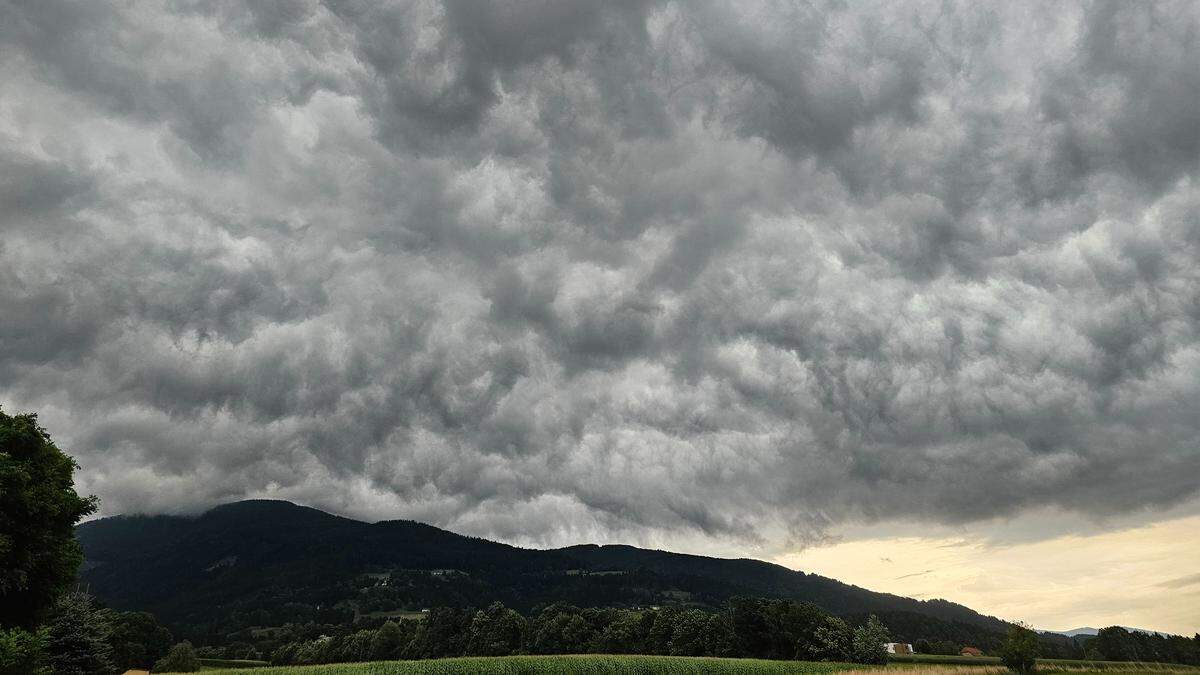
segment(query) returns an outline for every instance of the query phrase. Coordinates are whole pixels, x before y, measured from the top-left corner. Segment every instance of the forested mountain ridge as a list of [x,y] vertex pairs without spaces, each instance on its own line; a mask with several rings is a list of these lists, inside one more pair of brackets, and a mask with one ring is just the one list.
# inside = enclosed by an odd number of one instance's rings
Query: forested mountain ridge
[[527,549],[460,535],[413,521],[362,522],[281,501],[253,500],[219,506],[198,516],[120,516],[85,522],[76,529],[86,557],[80,580],[103,601],[116,608],[149,611],[187,632],[281,625],[290,622],[344,622],[437,606],[485,606],[495,600],[523,611],[558,601],[583,606],[635,607],[659,604],[714,608],[736,595],[787,598],[812,602],[835,614],[906,612],[1001,632],[1007,623],[944,600],[922,601],[876,592],[758,560],[713,558],[620,546],[583,545],[551,550]]

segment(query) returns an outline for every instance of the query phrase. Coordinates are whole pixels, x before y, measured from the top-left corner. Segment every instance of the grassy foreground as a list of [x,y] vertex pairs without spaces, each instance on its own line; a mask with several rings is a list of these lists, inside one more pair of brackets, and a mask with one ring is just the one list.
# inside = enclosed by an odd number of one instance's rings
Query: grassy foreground
[[672,675],[752,675],[817,674],[862,669],[861,665],[840,663],[783,661],[748,659],[630,655],[553,655],[543,656],[470,657],[409,661],[397,661],[307,666],[279,666],[246,670],[205,670],[206,675],[245,675],[249,672],[259,675],[472,675],[482,673],[490,675],[545,675],[563,673],[583,675],[647,675],[661,673]]

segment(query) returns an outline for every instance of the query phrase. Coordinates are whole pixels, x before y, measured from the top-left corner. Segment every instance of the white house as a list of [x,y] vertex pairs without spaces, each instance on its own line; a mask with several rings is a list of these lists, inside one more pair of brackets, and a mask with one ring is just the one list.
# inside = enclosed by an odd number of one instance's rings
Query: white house
[[911,643],[900,643],[891,642],[885,643],[885,647],[888,654],[896,654],[905,655],[914,653]]

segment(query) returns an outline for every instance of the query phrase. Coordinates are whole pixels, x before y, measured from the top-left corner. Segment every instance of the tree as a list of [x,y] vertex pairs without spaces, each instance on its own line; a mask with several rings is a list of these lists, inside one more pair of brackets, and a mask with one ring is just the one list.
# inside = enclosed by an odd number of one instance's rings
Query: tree
[[733,639],[733,650],[737,656],[748,657],[764,657],[770,652],[774,630],[765,610],[766,601],[756,598],[734,597],[727,602]]
[[681,614],[674,630],[670,642],[670,651],[671,655],[688,656],[702,656],[707,654],[711,645],[706,640],[709,619],[709,615],[700,610],[690,610]]
[[437,607],[428,612],[425,619],[419,622],[414,636],[405,652],[406,658],[437,658],[462,655],[474,615],[471,611],[445,607]]
[[29,632],[19,628],[0,629],[0,675],[26,675],[43,672],[46,661],[46,631]]
[[890,636],[888,631],[875,615],[871,615],[866,624],[855,629],[853,633],[851,660],[857,663],[872,664],[886,664],[887,660],[886,643],[890,641]]
[[185,641],[171,647],[165,656],[154,664],[153,670],[157,672],[196,672],[200,670],[201,664],[191,642]]
[[825,623],[816,629],[811,646],[806,649],[798,649],[798,653],[807,658],[823,661],[843,661],[850,658],[853,646],[853,633],[847,624],[841,619],[834,617],[826,617]]
[[373,640],[378,631],[368,630],[360,630],[351,635],[347,636],[342,645],[342,652],[344,660],[350,662],[357,662],[368,661],[372,659],[372,646]]
[[613,621],[604,627],[596,637],[593,647],[601,653],[630,654],[642,653],[644,646],[646,632],[643,628],[648,628],[643,621],[642,613],[637,611],[621,611],[616,616]]
[[466,651],[467,655],[486,656],[498,656],[509,655],[519,652],[524,642],[526,630],[526,620],[517,612],[507,608],[500,602],[495,602],[486,609],[477,612],[471,623]]
[[644,613],[650,626],[646,636],[643,654],[671,654],[671,641],[681,617],[681,612],[676,608],[670,606]]
[[153,615],[145,612],[119,612],[111,610],[101,610],[102,617],[111,628],[109,643],[111,647],[114,664],[119,671],[130,669],[147,669],[166,654],[173,642],[173,637],[169,630],[159,624]]
[[706,655],[720,657],[729,657],[735,655],[735,637],[729,615],[724,613],[710,615],[705,631]]
[[1014,625],[1008,632],[1006,640],[1001,652],[1001,659],[1004,665],[1012,671],[1018,673],[1030,673],[1034,672],[1039,651],[1039,643],[1037,633],[1024,625]]
[[578,608],[560,604],[555,604],[547,607],[533,620],[529,633],[529,648],[532,653],[545,654],[580,653],[586,651],[594,636],[594,630],[584,617]]
[[389,620],[382,625],[375,633],[371,640],[370,651],[370,658],[374,660],[388,660],[400,657],[412,637],[405,635],[399,624]]
[[55,599],[69,588],[82,561],[82,552],[74,537],[74,526],[84,517],[96,511],[96,497],[82,497],[74,490],[73,473],[77,466],[71,458],[54,445],[46,431],[40,427],[34,414],[10,416],[0,410],[0,628],[17,626],[32,631],[54,606]]
[[1133,661],[1140,660],[1137,646],[1130,632],[1119,626],[1112,626],[1100,629],[1096,637],[1088,643],[1088,647],[1099,652],[1105,660],[1116,661]]
[[53,616],[47,629],[47,650],[52,671],[57,675],[106,675],[115,669],[111,657],[112,649],[109,643],[111,629],[102,613],[94,607],[90,597],[82,593],[69,593],[62,596],[56,605]]

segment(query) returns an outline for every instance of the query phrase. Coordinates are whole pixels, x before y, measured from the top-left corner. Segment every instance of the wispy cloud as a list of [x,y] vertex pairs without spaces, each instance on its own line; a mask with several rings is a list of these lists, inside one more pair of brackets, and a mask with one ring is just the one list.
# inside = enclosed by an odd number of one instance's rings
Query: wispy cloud
[[1160,587],[1176,589],[1194,585],[1200,585],[1200,573],[1197,573],[1165,581],[1158,584]]

